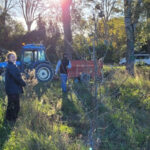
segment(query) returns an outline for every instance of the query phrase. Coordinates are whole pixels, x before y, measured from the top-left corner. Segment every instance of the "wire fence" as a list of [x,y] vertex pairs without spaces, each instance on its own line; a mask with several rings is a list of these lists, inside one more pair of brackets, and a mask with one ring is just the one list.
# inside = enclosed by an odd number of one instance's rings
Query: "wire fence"
[[[98,92],[97,93],[98,87],[100,90],[102,86],[105,87],[106,82],[109,81],[110,81],[110,79],[117,70],[117,69],[114,68],[117,66],[111,66],[111,70],[112,70],[107,77],[104,77],[104,72],[102,68],[101,73],[101,81],[98,82],[97,76],[95,76],[94,83],[95,84],[86,83],[86,88],[93,89],[94,86],[94,94],[92,89],[92,91],[89,90],[89,94],[90,92],[93,96],[93,103],[94,103],[90,111],[86,109],[85,101],[87,100],[82,99],[81,95],[78,94],[80,90],[80,88],[76,87],[75,89],[74,87],[72,83],[73,82],[69,82],[69,85],[71,85],[72,92],[75,93],[75,94],[79,100],[80,100],[85,111],[85,116],[90,123],[90,128],[88,134],[88,138],[87,145],[91,146],[90,147],[90,150],[94,150],[98,148],[101,144],[101,134],[102,133],[98,132],[97,133],[99,124],[98,123],[102,116],[104,116],[103,114],[101,115],[98,114],[98,110],[100,106],[104,101],[106,99],[109,97],[116,97],[119,93],[119,89],[124,82],[128,79],[128,75],[124,80],[123,78],[118,88],[111,93],[110,94],[107,90],[104,96],[101,92],[102,91],[99,91],[100,95],[99,99],[98,96],[97,98]],[[103,63],[107,55],[108,51],[108,49],[107,49],[102,59]],[[90,54],[92,54],[92,53],[88,47],[87,41],[85,40],[84,39],[84,43],[88,49]],[[97,74],[97,64],[94,64],[95,68],[95,74]],[[93,60],[94,62],[98,58],[95,56],[93,56]],[[93,51],[96,46],[94,45],[95,41],[94,39],[93,46]],[[69,42],[67,43],[71,46],[72,46]],[[96,55],[94,52],[93,53],[93,55]],[[91,114],[93,114],[92,118],[91,115]],[[107,128],[110,126],[108,125],[109,126],[105,128]],[[74,49],[73,46],[72,49]],[[108,112],[111,113],[113,112]],[[96,104],[95,102],[96,100]],[[103,129],[102,127],[101,129]],[[107,45],[108,47],[108,44]]]

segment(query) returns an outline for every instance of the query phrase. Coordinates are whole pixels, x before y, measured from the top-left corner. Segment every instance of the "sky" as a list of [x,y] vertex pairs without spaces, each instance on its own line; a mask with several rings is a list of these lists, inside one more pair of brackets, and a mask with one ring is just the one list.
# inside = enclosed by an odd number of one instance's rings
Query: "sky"
[[[19,2],[16,6],[15,4],[15,7],[14,7],[9,11],[9,15],[10,14],[13,19],[14,17],[14,20],[16,20],[21,23],[22,23],[26,31],[27,29],[27,27],[25,21],[23,17],[22,12],[19,6]],[[57,3],[55,4],[59,3],[60,0],[43,0],[44,4],[46,7],[50,5],[50,4]],[[4,1],[6,0],[0,0],[0,6],[4,6]],[[32,30],[36,28],[36,23],[35,21],[32,25]],[[17,0],[9,0],[7,1],[12,1],[12,3],[15,3],[19,1]]]
[[[18,5],[14,5],[16,6],[14,7],[13,8],[9,10],[9,13],[13,19],[18,21],[18,22],[22,23],[25,29],[27,29],[26,26],[24,19],[22,15],[22,13]],[[0,0],[0,6],[2,6],[3,8],[4,4],[4,0]],[[12,3],[15,3],[16,1],[17,0],[12,0]]]
[[[13,17],[15,21],[16,20],[22,24],[24,27],[26,31],[27,29],[27,27],[25,21],[23,17],[23,15],[20,8],[19,7],[19,6],[14,7],[16,8],[12,8],[11,12],[12,16],[12,19]],[[36,28],[36,23],[34,22],[31,29],[32,30]]]

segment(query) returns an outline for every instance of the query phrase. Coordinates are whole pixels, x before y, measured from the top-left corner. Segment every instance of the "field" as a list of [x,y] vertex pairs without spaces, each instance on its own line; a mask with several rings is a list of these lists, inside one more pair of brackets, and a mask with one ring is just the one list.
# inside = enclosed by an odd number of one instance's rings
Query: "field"
[[[75,84],[71,81],[69,82],[70,88],[68,94],[62,94],[59,81],[54,81],[46,83],[37,83],[33,81],[29,82],[24,93],[21,97],[21,108],[18,119],[15,124],[12,123],[6,124],[4,120],[5,112],[7,104],[7,99],[4,90],[4,85],[2,81],[0,83],[0,150],[89,150],[90,137],[89,137],[91,128],[90,123],[93,118],[92,102],[93,96],[89,87],[82,84],[81,83]],[[105,150],[150,150],[150,67],[140,67],[136,68],[136,73],[135,78],[129,76],[123,67],[112,67],[105,66],[104,71],[104,81],[98,89],[98,116],[96,121],[98,125],[96,133],[94,136],[95,142],[98,145],[96,149]],[[93,82],[89,83],[93,85]]]

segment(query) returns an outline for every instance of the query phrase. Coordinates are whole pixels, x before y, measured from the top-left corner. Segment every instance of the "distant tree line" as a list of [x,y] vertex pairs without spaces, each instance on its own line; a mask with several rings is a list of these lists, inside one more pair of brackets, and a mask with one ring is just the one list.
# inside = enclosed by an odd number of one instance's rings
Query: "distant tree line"
[[[107,4],[105,0],[90,0],[84,1],[78,0],[62,0],[59,4],[56,2],[48,0],[44,1],[32,0],[2,0],[0,3],[0,47],[9,50],[14,49],[18,54],[21,48],[21,43],[40,43],[44,44],[47,48],[47,54],[50,59],[55,62],[60,56],[60,53],[67,52],[69,57],[75,59],[83,58],[86,59],[91,59],[92,53],[92,37],[94,30],[95,24],[93,20],[93,13],[96,18],[96,50],[98,58],[102,57],[106,55],[105,59],[105,63],[118,63],[122,57],[127,57],[128,63],[131,64],[133,63],[132,58],[133,53],[150,53],[150,25],[150,4],[149,0],[124,0],[124,2],[121,0],[107,0]],[[15,18],[12,12],[14,10],[13,7],[18,11],[15,13],[20,13],[24,19],[27,26],[27,31],[24,27],[20,22],[18,22]],[[36,28],[32,29],[33,28],[33,24],[37,24]],[[133,64],[131,68],[133,69]]]

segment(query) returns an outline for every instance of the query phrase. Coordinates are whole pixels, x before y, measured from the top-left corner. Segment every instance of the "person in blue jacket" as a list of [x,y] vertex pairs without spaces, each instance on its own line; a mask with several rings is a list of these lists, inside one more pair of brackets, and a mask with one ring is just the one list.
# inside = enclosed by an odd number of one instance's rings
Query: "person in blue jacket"
[[27,85],[26,84],[22,78],[19,70],[16,65],[16,61],[17,57],[15,52],[9,52],[6,57],[6,58],[8,62],[6,69],[5,78],[5,88],[8,99],[8,102],[6,114],[6,120],[11,121],[16,121],[17,117],[18,117],[18,113],[20,109],[20,105],[19,96],[22,92],[23,94],[23,87]]
[[63,54],[63,59],[58,61],[55,72],[56,76],[58,73],[58,71],[60,71],[60,75],[61,81],[62,92],[66,93],[67,91],[67,80],[68,76],[67,73],[67,69],[69,69],[73,66],[71,66],[71,61],[67,58],[67,54]]

